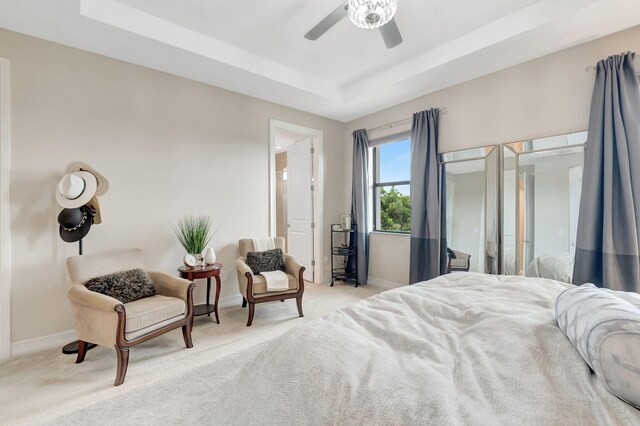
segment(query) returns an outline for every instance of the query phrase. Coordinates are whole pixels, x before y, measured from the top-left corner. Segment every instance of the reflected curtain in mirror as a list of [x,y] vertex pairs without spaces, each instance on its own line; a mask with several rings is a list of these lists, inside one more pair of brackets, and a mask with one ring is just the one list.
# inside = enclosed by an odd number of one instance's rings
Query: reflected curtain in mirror
[[446,201],[445,196],[441,196],[444,178],[439,171],[438,155],[438,135],[439,109],[431,109],[413,114],[411,137],[411,230],[410,255],[410,284],[431,279],[445,273],[447,269],[446,240],[446,217],[443,213]]
[[601,287],[640,292],[640,91],[637,75],[633,62],[635,54],[629,53],[610,57],[598,63],[589,122],[589,133],[587,142],[577,236],[577,244],[574,272],[574,284],[589,282]]
[[[357,264],[357,283],[366,285],[368,278],[369,240],[368,207],[369,183],[369,146],[367,132],[363,129],[353,131],[353,157],[352,198],[352,203],[351,212],[353,220],[357,226],[357,231],[354,237],[357,248],[357,254],[350,256],[348,261],[350,269]],[[352,239],[351,244],[355,242]]]

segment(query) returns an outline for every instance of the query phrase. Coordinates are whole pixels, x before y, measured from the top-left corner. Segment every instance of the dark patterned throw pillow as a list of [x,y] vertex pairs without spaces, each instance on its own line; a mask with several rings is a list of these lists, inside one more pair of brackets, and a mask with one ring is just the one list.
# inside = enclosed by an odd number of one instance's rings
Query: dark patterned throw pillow
[[285,267],[283,253],[280,248],[279,248],[258,252],[248,252],[246,262],[256,276],[261,272],[274,271],[279,270],[284,271]]
[[137,300],[155,295],[156,291],[152,281],[148,273],[141,269],[135,269],[106,275],[90,279],[84,284],[88,289],[114,298],[125,304]]

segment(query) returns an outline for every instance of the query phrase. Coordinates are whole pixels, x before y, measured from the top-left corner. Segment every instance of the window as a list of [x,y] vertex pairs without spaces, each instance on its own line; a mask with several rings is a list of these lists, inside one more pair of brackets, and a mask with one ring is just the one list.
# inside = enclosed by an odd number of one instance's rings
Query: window
[[398,135],[398,136],[389,142],[381,144],[373,148],[374,185],[373,183],[374,230],[380,231],[410,233],[411,217],[410,188],[410,176],[411,146],[409,134]]

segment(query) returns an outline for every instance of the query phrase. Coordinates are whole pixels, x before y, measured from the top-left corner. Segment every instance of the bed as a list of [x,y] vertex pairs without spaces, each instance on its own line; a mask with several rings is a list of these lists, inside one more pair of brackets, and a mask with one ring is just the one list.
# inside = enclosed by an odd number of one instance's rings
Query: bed
[[221,412],[212,414],[219,424],[456,424],[640,425],[640,411],[611,394],[591,372],[587,365],[556,324],[553,309],[556,296],[570,285],[546,279],[464,273],[454,273],[425,282],[381,293],[298,328],[270,342],[242,368],[215,398],[220,398]]

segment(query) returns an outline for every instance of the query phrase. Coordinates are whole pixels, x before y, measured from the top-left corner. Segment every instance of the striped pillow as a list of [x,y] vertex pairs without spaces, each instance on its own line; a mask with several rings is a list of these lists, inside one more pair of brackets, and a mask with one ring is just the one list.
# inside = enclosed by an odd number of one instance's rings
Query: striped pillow
[[634,294],[598,288],[591,284],[584,285],[566,290],[557,297],[555,308],[555,314],[558,325],[578,351],[583,358],[610,391],[621,399],[640,409],[640,308],[633,302],[640,302]]

